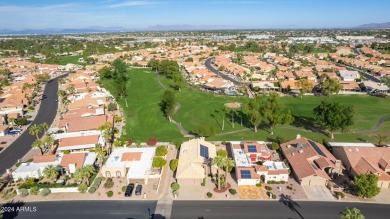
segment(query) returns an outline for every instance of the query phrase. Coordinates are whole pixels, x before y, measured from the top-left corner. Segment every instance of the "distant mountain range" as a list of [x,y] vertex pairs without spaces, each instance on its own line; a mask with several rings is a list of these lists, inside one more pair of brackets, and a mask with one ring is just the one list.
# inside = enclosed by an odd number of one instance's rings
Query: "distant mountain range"
[[[13,29],[0,29],[0,35],[11,35],[18,34],[22,35],[43,34],[53,34],[92,33],[98,33],[121,32],[148,31],[179,31],[202,30],[216,30],[239,29],[263,29],[260,27],[247,27],[216,25],[206,25],[202,26],[190,25],[157,25],[153,26],[150,26],[146,28],[134,28],[112,27],[107,27],[93,26],[85,28],[69,28],[65,29],[57,28],[35,29],[11,30]],[[373,23],[360,25],[355,27],[351,27],[351,29],[390,29],[390,22],[385,23]],[[265,28],[268,29],[287,29],[285,28]],[[296,29],[301,29],[303,28],[296,27]],[[309,29],[308,27],[303,29]]]
[[390,29],[390,22],[385,22],[387,23],[372,23],[360,25],[355,27],[355,28],[360,29]]

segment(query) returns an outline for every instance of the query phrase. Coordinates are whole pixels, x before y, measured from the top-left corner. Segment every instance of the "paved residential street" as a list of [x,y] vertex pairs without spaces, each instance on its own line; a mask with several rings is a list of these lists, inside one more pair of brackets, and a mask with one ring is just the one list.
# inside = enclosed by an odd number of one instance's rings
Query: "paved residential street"
[[236,79],[232,78],[225,74],[221,73],[219,73],[219,71],[213,67],[211,63],[212,59],[214,59],[214,57],[209,57],[211,58],[206,59],[205,64],[206,68],[210,71],[216,74],[221,76],[223,79],[231,81],[235,84],[234,85],[238,86],[246,84],[248,84],[249,83],[237,81]]
[[[155,212],[156,201],[117,201],[111,200],[109,201],[61,201],[21,203],[15,203],[12,205],[8,205],[10,208],[4,208],[5,212],[4,219],[10,219],[14,218],[21,219],[78,219],[80,218],[87,219],[91,218],[96,219],[149,219],[151,215]],[[23,210],[16,211],[17,206],[18,208]],[[12,212],[7,212],[7,209],[8,209]],[[10,210],[14,207],[14,211]]]
[[[24,133],[1,153],[0,154],[0,176],[7,171],[5,170],[10,168],[31,149],[31,145],[34,141],[35,137],[29,134],[27,129]],[[40,124],[45,122],[51,125],[56,115],[58,106],[57,97],[58,86],[57,79],[54,79],[47,83],[43,94],[47,97],[42,100],[40,108],[38,113],[35,119],[31,124]],[[39,135],[43,136],[44,132]]]
[[357,207],[365,215],[367,219],[376,218],[374,219],[388,218],[390,213],[389,205],[360,203],[330,202],[309,202],[311,201],[299,202],[290,201],[284,203],[276,201],[197,201],[174,201],[172,215],[172,219],[192,218],[197,219],[201,218],[204,219],[233,219],[240,218],[244,219],[252,218],[256,219],[263,218],[269,219],[274,218],[279,218],[300,219],[304,218],[309,219],[317,219],[321,218],[326,219],[338,219],[340,212],[344,211],[346,207]]

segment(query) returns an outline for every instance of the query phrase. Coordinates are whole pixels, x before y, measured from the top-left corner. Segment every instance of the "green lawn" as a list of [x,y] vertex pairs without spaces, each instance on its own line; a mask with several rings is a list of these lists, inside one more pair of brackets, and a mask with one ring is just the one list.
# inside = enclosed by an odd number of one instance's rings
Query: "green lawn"
[[[176,126],[168,122],[161,112],[158,105],[162,94],[165,90],[158,84],[156,73],[144,73],[151,70],[148,69],[141,69],[131,68],[129,72],[130,77],[127,89],[129,94],[127,100],[129,107],[126,107],[124,100],[119,100],[119,103],[124,110],[127,118],[126,127],[126,134],[122,137],[143,141],[150,137],[155,137],[159,140],[164,141],[171,141],[177,139],[183,139]],[[240,117],[235,118],[234,129],[229,115],[225,117],[225,129],[221,131],[222,121],[222,115],[221,110],[224,104],[230,102],[243,102],[246,98],[215,95],[199,91],[187,85],[179,91],[175,91],[177,100],[181,105],[180,111],[172,118],[182,124],[184,128],[188,131],[202,125],[211,125],[217,128],[218,133],[240,130],[246,127],[245,120],[242,127]],[[329,98],[348,104],[353,105],[355,109],[355,124],[349,129],[352,131],[369,129],[375,126],[380,117],[390,112],[390,100],[384,98],[361,95],[337,95]],[[234,134],[212,137],[211,140],[230,140],[253,139],[271,139],[278,135],[282,136],[286,139],[294,138],[299,133],[303,136],[317,140],[328,139],[325,135],[318,133],[306,132],[280,127],[273,129],[274,135],[270,135],[269,130],[260,130],[256,133],[252,131],[248,131]],[[326,97],[303,96],[303,99],[291,97],[282,97],[281,100],[287,108],[291,109],[294,116],[309,121],[313,120],[313,116],[312,109],[319,104],[322,99],[326,99]],[[349,134],[335,135],[335,140],[340,141],[359,141],[358,138],[373,140],[376,133],[390,135],[390,126],[387,121],[378,132],[365,134]],[[170,88],[171,81],[163,76],[159,78],[166,87]],[[105,79],[104,83],[111,91],[115,84]],[[302,126],[297,125],[300,129],[305,127],[305,121]]]
[[[88,56],[82,55],[78,55],[76,56],[65,56],[59,57],[59,64],[61,65],[65,65],[69,63],[81,65],[85,66],[86,64],[87,63],[79,62],[78,63],[79,58],[85,58]],[[45,62],[50,64],[54,64],[55,62],[55,61],[51,59],[47,59]]]
[[[126,133],[122,138],[130,138],[136,141],[144,141],[151,137],[155,137],[160,141],[171,141],[175,139],[182,139],[182,135],[174,124],[168,122],[168,121],[164,116],[159,107],[160,98],[164,91],[158,84],[155,73],[146,73],[143,71],[150,71],[147,69],[131,69],[129,72],[130,79],[127,87],[128,93],[127,100],[128,106],[127,108],[124,99],[119,99],[119,103],[124,112],[126,119],[126,128],[125,126]],[[113,91],[114,82],[109,80],[102,81],[114,96],[115,94]]]

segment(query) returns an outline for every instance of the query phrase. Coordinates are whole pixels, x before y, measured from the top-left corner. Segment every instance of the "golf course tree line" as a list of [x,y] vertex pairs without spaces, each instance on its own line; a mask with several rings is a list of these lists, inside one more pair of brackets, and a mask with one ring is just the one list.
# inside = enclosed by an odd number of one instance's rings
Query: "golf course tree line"
[[280,101],[279,95],[275,92],[271,92],[268,96],[258,96],[253,99],[249,99],[244,105],[244,112],[248,120],[256,133],[259,125],[263,122],[271,131],[275,127],[279,125],[286,125],[291,124],[294,120],[290,110],[285,108],[285,107]]
[[118,58],[113,61],[113,62],[110,67],[106,66],[99,70],[99,75],[101,79],[107,79],[114,80],[115,84],[116,84],[115,88],[116,96],[122,98],[126,98],[127,94],[127,87],[128,75],[126,74],[127,70],[127,67],[123,60],[119,58]]
[[154,59],[153,59],[149,61],[148,66],[152,68],[152,70],[158,71],[160,74],[165,75],[168,79],[172,79],[173,83],[172,87],[176,90],[180,90],[182,88],[184,84],[184,80],[181,74],[180,73],[180,68],[177,62],[178,61],[170,60],[161,60],[161,61]]
[[170,122],[171,122],[171,118],[173,115],[176,105],[176,100],[174,92],[170,90],[166,90],[163,94],[161,98],[160,106],[161,110]]
[[334,138],[333,133],[334,131],[339,129],[343,132],[347,131],[350,126],[354,124],[353,118],[354,116],[354,108],[348,105],[344,105],[338,102],[326,100],[321,102],[318,106],[313,109],[313,112],[315,116],[315,120],[320,127],[324,127],[327,131],[328,130],[332,139]]

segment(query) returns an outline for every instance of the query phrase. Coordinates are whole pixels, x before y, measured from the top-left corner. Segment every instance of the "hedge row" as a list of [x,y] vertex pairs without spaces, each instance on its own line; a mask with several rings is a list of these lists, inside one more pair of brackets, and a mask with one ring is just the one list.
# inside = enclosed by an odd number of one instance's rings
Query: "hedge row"
[[92,193],[96,192],[96,191],[99,187],[102,181],[103,180],[99,177],[96,177],[89,189],[88,192],[92,194]]

